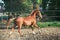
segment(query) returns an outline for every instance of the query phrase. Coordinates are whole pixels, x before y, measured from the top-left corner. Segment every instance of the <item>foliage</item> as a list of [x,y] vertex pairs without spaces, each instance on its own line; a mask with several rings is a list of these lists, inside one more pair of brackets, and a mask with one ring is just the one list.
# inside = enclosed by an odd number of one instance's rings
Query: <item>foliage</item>
[[27,11],[30,12],[27,10],[32,10],[31,6],[32,7],[33,7],[32,4],[35,3],[39,3],[40,4],[41,3],[40,0],[34,0],[36,1],[32,0],[3,0],[5,4],[6,11],[9,12],[15,12],[19,11],[23,12]]
[[[53,9],[57,10],[60,9],[60,5],[59,4],[60,0],[44,0],[42,1],[43,9],[55,10]],[[48,7],[48,8],[47,9],[47,7]]]

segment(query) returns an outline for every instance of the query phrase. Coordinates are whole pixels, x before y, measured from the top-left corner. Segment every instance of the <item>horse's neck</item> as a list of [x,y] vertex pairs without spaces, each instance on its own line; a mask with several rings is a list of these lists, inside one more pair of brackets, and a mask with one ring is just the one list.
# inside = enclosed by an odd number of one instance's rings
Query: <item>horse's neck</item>
[[35,12],[32,16],[31,14],[32,17],[36,18],[36,14]]

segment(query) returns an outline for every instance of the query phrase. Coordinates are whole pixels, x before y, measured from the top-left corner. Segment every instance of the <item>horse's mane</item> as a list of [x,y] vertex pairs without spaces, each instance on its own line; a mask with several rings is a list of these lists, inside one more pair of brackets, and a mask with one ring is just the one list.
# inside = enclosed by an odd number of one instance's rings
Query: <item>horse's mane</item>
[[34,13],[40,11],[38,10],[33,10],[31,14],[32,15],[36,14]]

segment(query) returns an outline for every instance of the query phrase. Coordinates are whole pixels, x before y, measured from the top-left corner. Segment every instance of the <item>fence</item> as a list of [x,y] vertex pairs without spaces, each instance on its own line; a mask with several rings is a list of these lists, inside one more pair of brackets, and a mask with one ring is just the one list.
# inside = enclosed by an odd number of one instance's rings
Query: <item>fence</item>
[[[60,18],[60,10],[42,10],[42,12],[45,15],[44,18],[46,18],[46,20],[57,20],[57,21],[60,21],[59,17]],[[45,19],[44,20],[45,20]]]

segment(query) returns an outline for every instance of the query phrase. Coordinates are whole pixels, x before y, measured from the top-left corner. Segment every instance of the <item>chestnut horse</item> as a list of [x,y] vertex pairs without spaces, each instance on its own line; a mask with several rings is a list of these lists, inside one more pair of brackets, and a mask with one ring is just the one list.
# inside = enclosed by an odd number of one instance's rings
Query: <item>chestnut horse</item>
[[33,26],[36,27],[40,32],[39,28],[40,29],[36,23],[36,16],[40,16],[38,17],[42,18],[42,15],[40,11],[38,10],[33,10],[31,14],[29,16],[25,17],[19,17],[15,18],[14,26],[12,28],[12,32],[11,30],[10,34],[13,32],[16,25],[18,26],[18,31],[21,36],[21,30],[20,32],[22,25],[31,26],[32,28],[32,32],[35,34],[33,27]]

